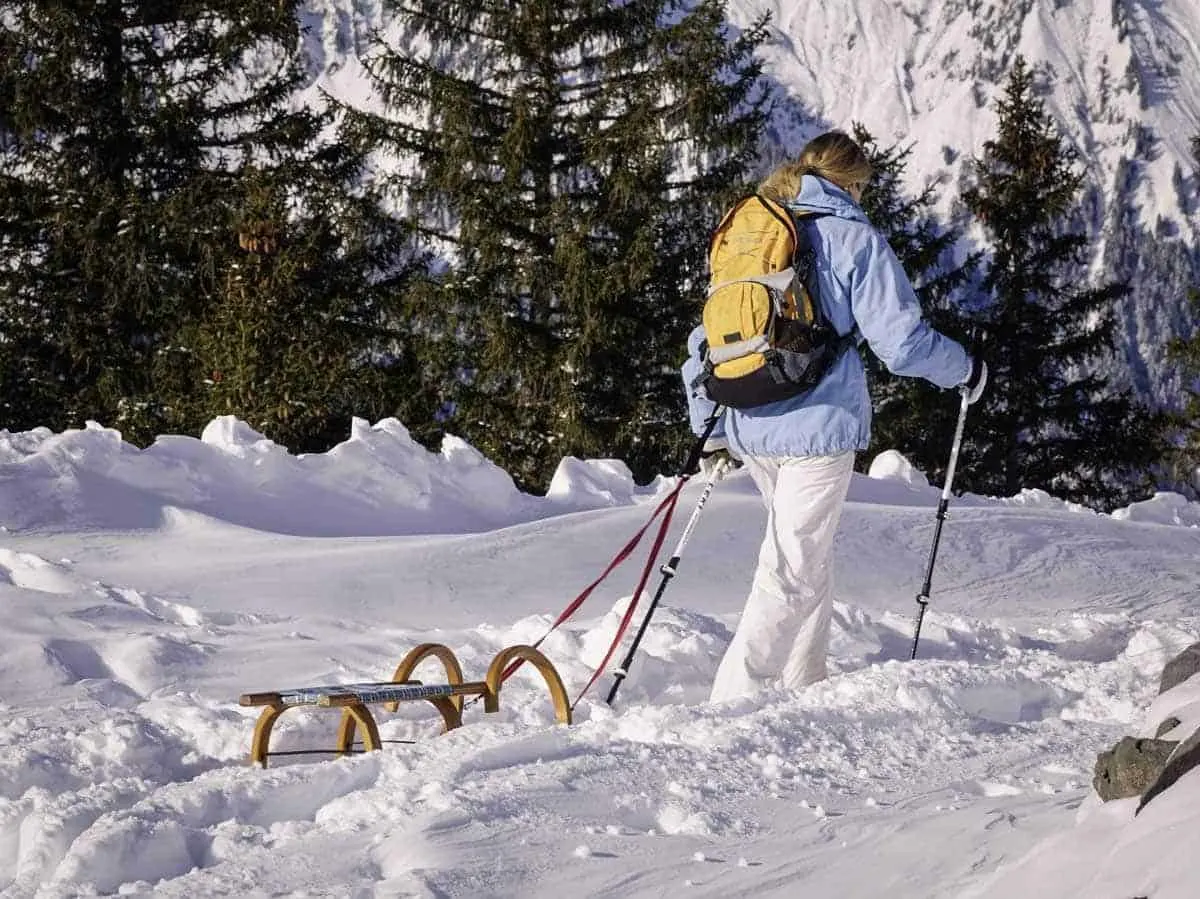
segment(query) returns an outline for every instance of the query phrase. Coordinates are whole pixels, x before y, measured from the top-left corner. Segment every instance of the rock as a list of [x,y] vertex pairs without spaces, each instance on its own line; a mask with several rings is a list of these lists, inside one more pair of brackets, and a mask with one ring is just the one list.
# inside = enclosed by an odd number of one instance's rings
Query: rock
[[1161,722],[1156,731],[1155,737],[1160,738],[1165,734],[1179,726],[1181,722],[1179,718],[1172,716]]
[[1103,801],[1140,795],[1153,783],[1163,770],[1173,749],[1178,745],[1178,741],[1130,737],[1123,737],[1111,750],[1099,753],[1094,771],[1093,787]]
[[1143,794],[1136,813],[1140,812],[1150,801],[1173,784],[1192,769],[1200,765],[1200,730],[1197,730],[1172,753],[1162,770],[1152,784]]
[[1185,649],[1165,665],[1160,682],[1160,694],[1185,681],[1200,671],[1200,642],[1196,642]]

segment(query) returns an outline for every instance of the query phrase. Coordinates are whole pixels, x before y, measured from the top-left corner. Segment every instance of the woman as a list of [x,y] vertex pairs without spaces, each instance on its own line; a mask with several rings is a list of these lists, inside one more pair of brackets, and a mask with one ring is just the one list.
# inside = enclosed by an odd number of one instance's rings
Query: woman
[[[802,687],[825,678],[832,605],[832,544],[853,468],[855,451],[868,448],[871,412],[864,367],[858,352],[846,350],[812,390],[799,396],[751,409],[727,410],[704,448],[710,460],[725,450],[743,462],[761,493],[768,511],[767,525],[750,593],[733,639],[718,669],[711,696],[713,701],[731,699],[767,686]],[[894,375],[922,377],[941,388],[962,387],[970,402],[977,401],[986,381],[986,366],[922,320],[919,302],[894,252],[868,221],[858,203],[873,170],[862,148],[844,133],[834,131],[810,141],[796,161],[783,164],[760,185],[760,191],[794,209],[826,214],[805,224],[816,253],[816,288],[823,311],[839,334],[858,333]],[[689,416],[697,435],[715,407],[705,396],[689,391]],[[683,369],[684,384],[691,384],[702,369],[698,353],[704,330],[698,327],[689,340],[689,358]]]

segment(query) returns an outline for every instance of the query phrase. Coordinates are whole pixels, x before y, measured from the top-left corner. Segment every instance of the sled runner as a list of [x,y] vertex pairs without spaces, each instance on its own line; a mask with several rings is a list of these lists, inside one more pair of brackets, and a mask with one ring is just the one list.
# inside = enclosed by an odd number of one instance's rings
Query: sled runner
[[[428,701],[442,716],[445,732],[462,726],[463,696],[475,696],[483,700],[485,713],[497,712],[505,673],[513,665],[528,661],[542,674],[551,695],[557,722],[571,724],[571,709],[562,680],[552,663],[535,647],[524,645],[511,646],[500,651],[492,661],[483,681],[464,682],[462,669],[455,654],[443,644],[425,643],[413,648],[399,664],[391,681],[310,686],[241,695],[239,705],[264,708],[256,723],[251,745],[250,762],[265,768],[269,756],[326,753],[346,754],[355,752],[355,738],[360,727],[366,752],[381,749],[383,744],[371,706],[382,705],[389,711],[395,712],[402,701]],[[335,749],[271,752],[268,747],[274,725],[284,712],[297,707],[333,708],[342,711]],[[431,656],[441,661],[446,673],[446,684],[429,684],[410,678],[419,663]]]

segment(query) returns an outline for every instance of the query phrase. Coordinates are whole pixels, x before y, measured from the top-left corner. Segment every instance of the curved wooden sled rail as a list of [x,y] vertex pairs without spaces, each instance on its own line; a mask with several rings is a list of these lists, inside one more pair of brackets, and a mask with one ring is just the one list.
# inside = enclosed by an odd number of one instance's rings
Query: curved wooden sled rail
[[[458,658],[447,646],[425,642],[410,650],[397,667],[390,682],[320,686],[242,695],[238,702],[244,706],[265,706],[256,723],[251,745],[250,762],[266,768],[268,756],[282,754],[269,752],[270,738],[276,722],[286,710],[303,706],[342,709],[335,752],[341,756],[352,751],[356,735],[361,727],[365,751],[373,751],[382,748],[377,722],[369,706],[381,703],[387,711],[396,711],[401,701],[426,701],[433,705],[442,717],[444,733],[462,725],[463,696],[472,695],[483,698],[485,713],[497,712],[506,669],[514,662],[529,662],[540,672],[548,688],[558,724],[571,724],[571,707],[562,679],[549,659],[532,645],[516,645],[503,649],[493,658],[484,681],[465,682]],[[427,684],[410,679],[416,667],[428,657],[437,657],[445,671],[446,684]]]
[[[447,683],[453,686],[463,685],[464,679],[462,668],[454,652],[444,645],[430,642],[421,644],[409,651],[396,668],[392,679],[392,683],[401,683],[409,681],[412,673],[418,665],[428,657],[433,656],[440,660],[446,673]],[[449,700],[461,715],[463,699],[461,695],[454,695]],[[385,709],[390,712],[397,712],[399,705],[398,701],[385,702]],[[461,720],[452,725],[447,718],[446,731],[460,725]]]
[[[546,656],[533,646],[525,645],[516,645],[501,650],[494,658],[485,677],[490,691],[485,696],[485,711],[491,712],[498,711],[500,691],[503,683],[503,673],[512,661],[519,659],[531,663],[542,675],[547,685],[554,705],[556,719],[559,724],[572,724],[572,717],[570,703],[562,680],[556,669]],[[490,699],[492,707],[487,706]]]

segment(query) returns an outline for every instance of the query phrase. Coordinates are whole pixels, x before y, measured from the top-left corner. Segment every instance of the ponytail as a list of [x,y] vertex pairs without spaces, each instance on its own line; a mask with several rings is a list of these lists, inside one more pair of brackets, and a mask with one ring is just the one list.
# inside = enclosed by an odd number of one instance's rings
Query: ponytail
[[843,132],[831,131],[816,137],[805,146],[798,159],[782,163],[759,184],[758,192],[780,202],[791,202],[798,195],[803,177],[809,175],[819,177],[845,189],[855,184],[865,184],[872,176],[873,170],[865,152],[858,143]]

